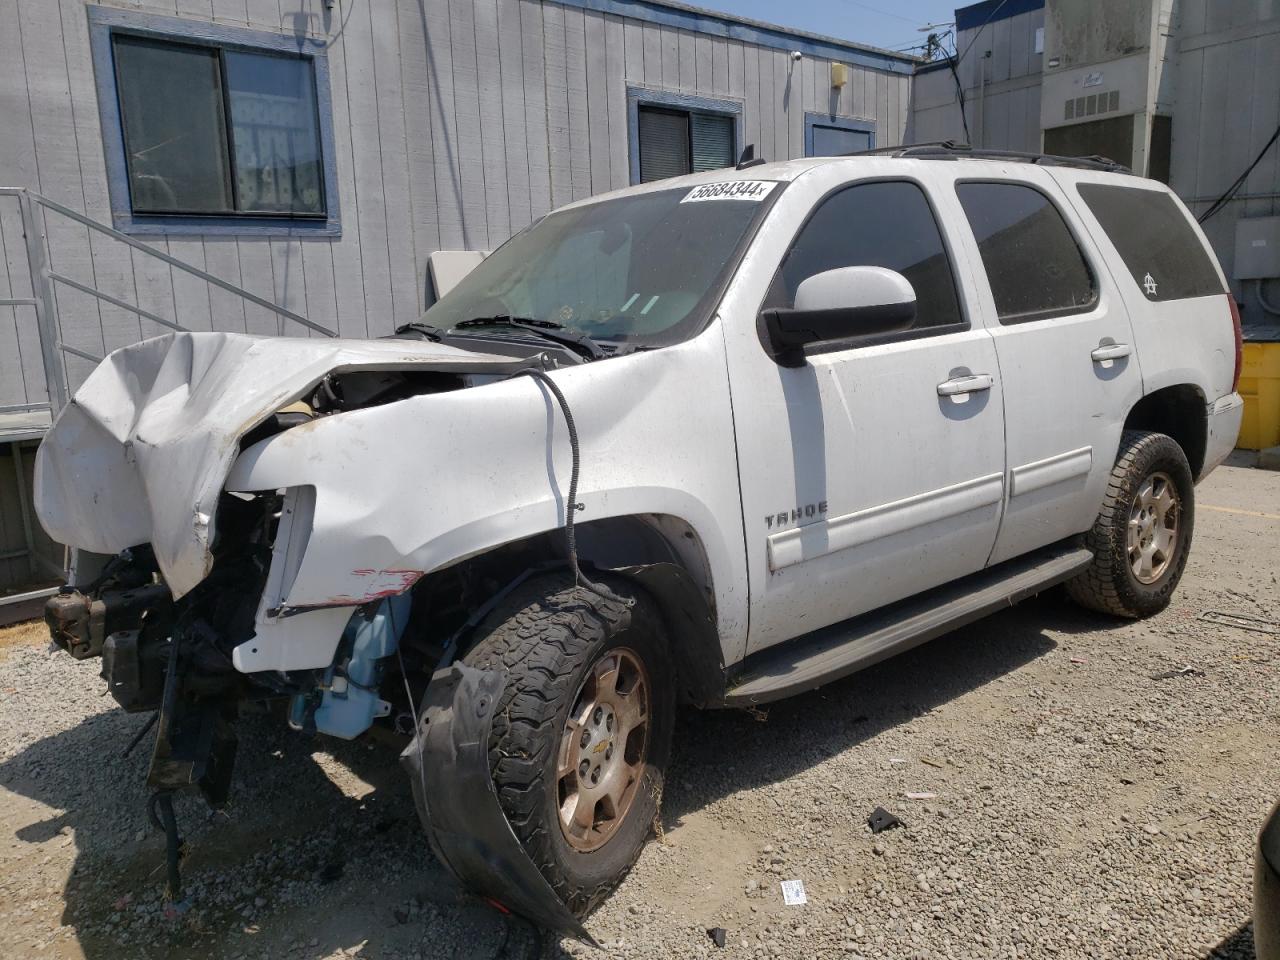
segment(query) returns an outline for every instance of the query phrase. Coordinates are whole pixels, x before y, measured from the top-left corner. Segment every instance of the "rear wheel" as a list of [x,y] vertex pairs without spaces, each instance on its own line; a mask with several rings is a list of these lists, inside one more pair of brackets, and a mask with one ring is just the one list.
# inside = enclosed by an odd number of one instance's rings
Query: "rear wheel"
[[1082,606],[1105,613],[1136,618],[1151,616],[1167,607],[1182,575],[1189,551],[1194,523],[1194,481],[1182,447],[1165,434],[1125,430],[1100,514],[1084,540],[1094,554],[1093,565],[1066,585],[1069,595]]
[[480,628],[481,639],[464,658],[470,666],[506,669],[507,683],[494,715],[489,745],[490,768],[503,810],[522,846],[557,893],[577,916],[588,914],[617,886],[638,856],[657,816],[674,715],[674,689],[662,621],[651,598],[622,581],[611,580],[608,587],[631,606],[572,585],[565,576],[552,575],[530,579],[495,609]]

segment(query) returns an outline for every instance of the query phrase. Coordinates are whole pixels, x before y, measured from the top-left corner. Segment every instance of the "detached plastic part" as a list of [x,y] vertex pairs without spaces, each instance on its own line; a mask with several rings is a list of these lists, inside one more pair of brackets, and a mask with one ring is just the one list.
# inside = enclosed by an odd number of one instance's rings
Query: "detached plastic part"
[[506,818],[493,785],[488,758],[488,742],[495,708],[506,682],[505,671],[477,669],[456,663],[437,671],[428,687],[416,736],[400,757],[410,778],[415,803],[434,852],[462,884],[472,892],[543,927],[597,947],[598,943],[566,906],[521,847]]
[[885,830],[902,825],[900,819],[882,807],[876,807],[868,817],[868,824],[872,832],[877,834]]

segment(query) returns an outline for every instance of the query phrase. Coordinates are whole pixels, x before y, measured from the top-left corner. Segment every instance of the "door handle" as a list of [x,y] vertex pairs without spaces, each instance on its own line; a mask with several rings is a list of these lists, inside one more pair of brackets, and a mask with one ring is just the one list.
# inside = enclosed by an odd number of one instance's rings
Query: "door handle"
[[937,395],[944,397],[959,396],[977,392],[988,391],[992,386],[994,381],[992,375],[982,374],[976,374],[953,378],[937,385]]
[[1102,362],[1121,359],[1130,355],[1132,349],[1128,344],[1117,343],[1101,345],[1091,352],[1091,357],[1094,362]]

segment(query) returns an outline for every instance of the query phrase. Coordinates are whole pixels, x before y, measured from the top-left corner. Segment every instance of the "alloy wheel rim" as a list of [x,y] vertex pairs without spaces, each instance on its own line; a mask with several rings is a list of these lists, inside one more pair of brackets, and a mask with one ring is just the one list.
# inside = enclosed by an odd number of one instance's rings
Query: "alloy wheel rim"
[[1182,513],[1180,497],[1176,486],[1169,475],[1163,472],[1155,472],[1144,480],[1132,502],[1127,529],[1127,555],[1133,574],[1140,583],[1151,584],[1159,580],[1169,568],[1176,554]]
[[557,802],[561,828],[567,842],[575,849],[587,853],[606,844],[624,821],[642,781],[649,743],[651,685],[642,661],[634,651],[621,646],[610,651],[591,668],[578,693],[563,730],[557,762]]

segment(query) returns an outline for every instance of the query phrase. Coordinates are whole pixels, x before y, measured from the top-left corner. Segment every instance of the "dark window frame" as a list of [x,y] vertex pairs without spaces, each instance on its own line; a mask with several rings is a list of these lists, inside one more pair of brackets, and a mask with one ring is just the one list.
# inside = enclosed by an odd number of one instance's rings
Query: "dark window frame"
[[[1071,218],[1063,213],[1063,208],[1042,186],[1023,180],[1011,178],[962,178],[954,181],[956,200],[965,216],[964,221],[978,253],[978,265],[991,293],[997,321],[1001,326],[1014,326],[1087,314],[1096,310],[1101,300],[1101,274],[1089,245],[1082,242],[1080,233],[1072,222]],[[1079,252],[1091,278],[1093,296],[1087,304],[1070,307],[1042,310],[1005,317],[1000,316],[990,278],[981,255],[980,244],[966,213],[959,194],[959,187],[966,184],[997,185],[1008,185],[1028,188],[1041,195],[1058,215]]]
[[733,122],[733,145],[731,151],[731,163],[735,162],[743,148],[743,102],[738,100],[720,99],[680,94],[643,87],[632,86],[627,89],[629,180],[631,185],[641,185],[640,172],[639,112],[641,107],[669,111],[730,117]]
[[[221,129],[226,158],[226,184],[232,207],[231,211],[221,212],[176,209],[168,210],[139,210],[131,197],[130,209],[135,217],[184,217],[281,219],[290,220],[324,220],[327,216],[327,198],[323,177],[319,181],[321,210],[314,212],[297,212],[250,210],[241,208],[241,190],[237,167],[236,133],[226,59],[226,53],[250,53],[255,56],[303,61],[307,58],[266,50],[247,51],[241,47],[196,43],[141,35],[126,31],[112,31],[112,50],[117,96],[122,86],[120,53],[120,41],[138,41],[171,49],[180,48],[211,54],[217,66],[217,75]],[[127,124],[122,122],[122,135],[125,148],[125,164],[132,183],[132,167]],[[319,128],[318,105],[314,105],[317,135]],[[317,142],[323,167],[323,146]],[[314,68],[312,68],[312,83],[314,88]],[[121,105],[122,121],[125,108]]]
[[[331,96],[325,41],[304,36],[291,36],[200,21],[92,5],[87,8],[113,225],[119,231],[135,235],[195,236],[341,236],[341,228]],[[324,214],[298,214],[282,212],[176,213],[134,212],[115,54],[115,37],[135,37],[171,45],[217,51],[227,149],[235,151],[224,66],[224,51],[305,59],[311,66],[320,156],[320,181]],[[234,176],[234,156],[227,158],[234,190],[239,191]]]
[[[637,118],[646,113],[653,114],[663,114],[685,118],[686,122],[686,144],[691,168],[680,176],[700,172],[707,172],[692,169],[695,150],[693,117],[697,116],[732,121],[734,116],[727,114],[640,102],[637,106]],[[636,144],[637,156],[642,172],[644,163],[643,146],[638,135]],[[736,153],[734,149],[735,144],[731,143],[729,163],[725,166],[732,165],[735,161]],[[642,183],[658,182],[661,178],[647,181],[641,180]]]
[[895,333],[864,335],[805,345],[805,357],[856,350],[907,341],[928,339],[971,330],[973,325],[962,281],[956,269],[956,252],[954,242],[939,213],[929,188],[918,179],[908,176],[884,176],[847,181],[830,189],[817,200],[791,237],[770,281],[756,321],[757,337],[763,350],[772,357],[764,314],[770,307],[768,300],[786,259],[793,249],[796,241],[826,203],[842,192],[862,186],[887,183],[906,183],[916,187],[922,194],[938,232],[950,275],[960,318],[959,322],[915,328]]

